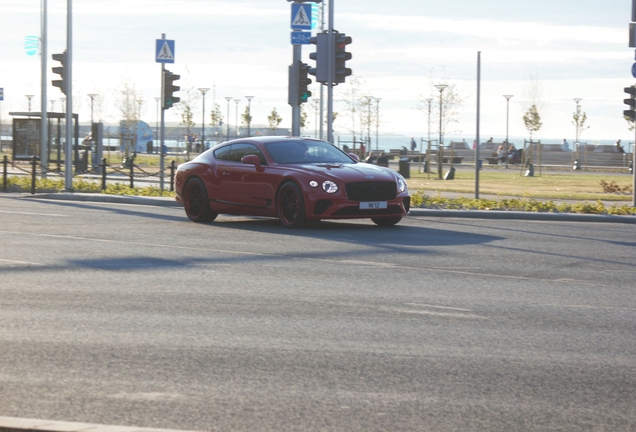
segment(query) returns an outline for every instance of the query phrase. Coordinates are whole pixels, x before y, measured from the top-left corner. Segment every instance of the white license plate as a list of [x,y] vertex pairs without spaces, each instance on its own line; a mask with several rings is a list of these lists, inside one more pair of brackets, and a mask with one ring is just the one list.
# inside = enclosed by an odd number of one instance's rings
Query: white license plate
[[362,209],[387,209],[387,203],[386,201],[384,202],[360,202],[359,204],[359,208]]

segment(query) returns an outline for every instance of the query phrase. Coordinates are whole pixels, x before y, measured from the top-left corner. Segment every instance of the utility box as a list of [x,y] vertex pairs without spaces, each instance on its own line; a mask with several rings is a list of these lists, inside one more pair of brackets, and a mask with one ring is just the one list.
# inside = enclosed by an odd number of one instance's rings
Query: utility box
[[403,157],[399,159],[399,172],[403,177],[407,179],[410,178],[410,159],[407,157]]

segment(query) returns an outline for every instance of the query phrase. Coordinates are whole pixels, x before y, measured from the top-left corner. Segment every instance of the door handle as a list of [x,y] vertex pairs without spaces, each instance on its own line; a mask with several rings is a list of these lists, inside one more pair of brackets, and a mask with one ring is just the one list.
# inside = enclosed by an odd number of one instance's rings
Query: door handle
[[231,175],[230,172],[223,172],[223,175],[226,176],[230,176]]

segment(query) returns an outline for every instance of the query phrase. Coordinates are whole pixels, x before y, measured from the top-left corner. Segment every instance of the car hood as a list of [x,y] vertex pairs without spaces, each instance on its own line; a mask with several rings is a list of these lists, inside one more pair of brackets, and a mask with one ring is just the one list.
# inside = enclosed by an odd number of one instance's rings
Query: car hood
[[397,174],[395,171],[385,167],[364,163],[349,164],[329,163],[314,163],[310,164],[289,165],[287,168],[297,170],[308,174],[313,173],[324,176],[331,179],[335,179],[347,182],[356,181],[390,181],[395,182]]

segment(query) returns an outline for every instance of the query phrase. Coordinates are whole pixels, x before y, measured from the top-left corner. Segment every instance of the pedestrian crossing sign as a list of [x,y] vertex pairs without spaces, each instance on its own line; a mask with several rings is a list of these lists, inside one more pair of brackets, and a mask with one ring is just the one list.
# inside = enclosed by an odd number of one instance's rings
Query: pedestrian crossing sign
[[291,3],[291,29],[296,30],[311,30],[312,19],[312,15],[311,4],[297,3]]
[[156,39],[156,62],[161,63],[175,63],[175,40],[160,39]]

